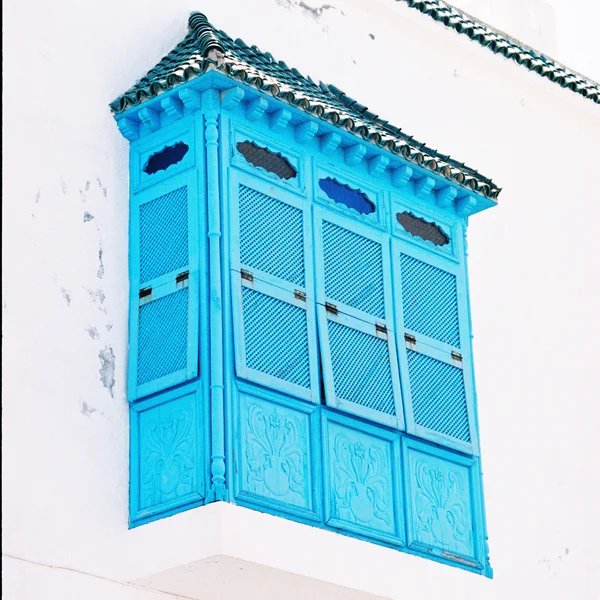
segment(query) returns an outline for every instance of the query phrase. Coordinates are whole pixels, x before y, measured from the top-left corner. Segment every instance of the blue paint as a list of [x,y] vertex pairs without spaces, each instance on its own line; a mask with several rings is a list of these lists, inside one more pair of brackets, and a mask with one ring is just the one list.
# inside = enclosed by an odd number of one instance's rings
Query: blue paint
[[333,200],[344,205],[349,208],[356,210],[359,214],[369,214],[375,212],[375,207],[361,191],[353,189],[330,178],[319,180],[319,187]]
[[206,182],[207,190],[210,288],[210,384],[211,406],[211,485],[210,500],[226,500],[226,473],[224,439],[224,386],[222,365],[223,361],[223,338],[221,270],[221,225],[219,189],[218,140],[219,132],[218,123],[220,104],[220,98],[216,90],[208,90],[203,93],[202,103],[206,107],[205,118],[205,139],[207,163],[207,173]]
[[168,511],[176,511],[201,504],[205,495],[203,425],[204,402],[196,384],[188,384],[163,393],[158,397],[132,404],[130,424],[131,430],[130,455],[131,459],[130,476],[130,526],[135,526],[161,516]]
[[[131,403],[131,527],[216,500],[225,500],[490,576],[483,503],[469,313],[464,212],[484,207],[476,196],[435,176],[361,143],[335,127],[312,121],[295,109],[245,90],[220,94],[210,83],[227,81],[214,75],[203,76],[198,95],[188,84],[164,95],[154,108],[125,130],[138,132],[131,149],[130,300],[129,399]],[[243,158],[235,147],[246,141],[284,158],[297,175],[286,179]],[[441,246],[408,233],[396,220],[397,212],[407,212],[436,226],[450,242]],[[181,160],[151,174],[143,171],[150,158],[180,144],[189,148]]]

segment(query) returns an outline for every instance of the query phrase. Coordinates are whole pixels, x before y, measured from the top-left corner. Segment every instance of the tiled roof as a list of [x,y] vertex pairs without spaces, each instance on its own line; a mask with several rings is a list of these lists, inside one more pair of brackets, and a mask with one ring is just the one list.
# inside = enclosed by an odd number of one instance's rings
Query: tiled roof
[[565,88],[569,89],[600,104],[600,85],[587,79],[531,48],[523,46],[464,14],[441,0],[420,1],[416,0],[396,0],[404,3],[461,34],[467,35],[470,39],[489,49],[493,52],[511,60]]
[[314,81],[254,46],[248,47],[240,38],[234,41],[222,31],[215,29],[202,13],[191,13],[189,20],[189,30],[185,38],[163,59],[131,88],[109,105],[115,114],[122,112],[211,70],[217,70],[262,92],[266,93],[322,120],[330,123],[425,168],[495,201],[500,190],[491,180],[459,162],[428,147],[376,115],[334,86]]

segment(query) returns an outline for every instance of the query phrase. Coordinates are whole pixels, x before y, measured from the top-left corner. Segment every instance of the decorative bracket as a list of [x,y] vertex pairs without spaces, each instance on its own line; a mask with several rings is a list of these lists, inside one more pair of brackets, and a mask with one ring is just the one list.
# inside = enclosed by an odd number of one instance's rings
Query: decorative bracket
[[424,199],[429,197],[435,186],[435,179],[431,177],[426,176],[416,182],[415,187],[415,194],[419,197]]
[[259,120],[265,112],[268,107],[268,101],[264,98],[258,97],[248,102],[246,110],[246,116],[248,120],[253,121]]
[[373,176],[378,176],[382,174],[385,170],[390,162],[389,157],[382,154],[380,154],[368,160],[368,167],[369,173]]
[[125,117],[118,120],[117,125],[123,136],[130,141],[133,141],[139,138],[140,133],[139,128],[140,123],[130,118]]
[[307,143],[314,137],[318,130],[318,124],[312,121],[307,121],[301,124],[296,127],[296,132],[295,137],[297,142],[301,144]]
[[245,95],[245,91],[239,87],[234,87],[221,92],[221,102],[222,108],[227,110],[231,110],[237,107],[243,99]]
[[192,111],[201,107],[201,95],[199,92],[188,87],[183,89],[178,92],[178,95],[181,100],[186,108]]
[[339,146],[341,142],[341,135],[337,133],[328,133],[320,136],[320,150],[326,155],[331,155]]
[[396,187],[402,187],[407,185],[411,179],[413,174],[413,169],[409,166],[405,165],[397,168],[392,171],[392,184]]
[[183,105],[181,101],[174,95],[170,95],[163,98],[160,102],[161,106],[167,115],[174,118],[180,118],[183,114]]
[[457,196],[457,191],[455,187],[450,186],[446,186],[436,191],[436,204],[441,208],[446,208],[450,207],[453,203]]
[[157,131],[160,127],[160,113],[153,108],[149,107],[144,107],[138,111],[138,115],[142,123],[151,131]]
[[344,155],[345,161],[347,165],[351,166],[355,166],[359,164],[366,153],[366,146],[359,144],[354,144],[346,149]]
[[283,131],[291,120],[292,116],[291,110],[284,109],[280,109],[271,114],[270,119],[270,126],[272,130],[279,132]]
[[470,195],[461,198],[456,201],[456,213],[460,216],[468,216],[473,213],[477,203],[476,198]]

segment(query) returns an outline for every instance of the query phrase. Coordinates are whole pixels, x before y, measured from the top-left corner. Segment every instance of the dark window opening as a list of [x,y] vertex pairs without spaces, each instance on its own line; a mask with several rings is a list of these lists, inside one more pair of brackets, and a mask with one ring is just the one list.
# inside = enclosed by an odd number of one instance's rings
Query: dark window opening
[[408,212],[403,212],[396,215],[397,220],[402,227],[410,234],[432,243],[437,246],[443,246],[449,243],[450,239],[435,223],[428,222],[423,219],[419,218]]
[[331,199],[348,207],[353,209],[362,214],[370,214],[375,212],[375,206],[366,196],[363,192],[351,188],[338,182],[330,177],[319,181],[319,186],[327,195]]
[[262,168],[267,171],[274,174],[280,178],[287,180],[296,177],[297,172],[287,159],[280,154],[272,152],[266,148],[262,148],[251,142],[250,141],[241,142],[236,145],[238,152],[253,166]]
[[171,146],[169,146],[151,156],[144,167],[144,172],[150,175],[157,173],[158,171],[165,170],[169,167],[180,162],[188,152],[189,146],[181,141]]

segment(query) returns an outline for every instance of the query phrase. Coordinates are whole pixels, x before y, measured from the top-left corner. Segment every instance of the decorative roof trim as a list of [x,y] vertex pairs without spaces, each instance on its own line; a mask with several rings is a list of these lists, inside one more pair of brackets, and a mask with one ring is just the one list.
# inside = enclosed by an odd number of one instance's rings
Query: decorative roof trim
[[[421,143],[371,112],[334,86],[315,82],[309,77],[304,77],[295,68],[290,68],[282,61],[275,61],[269,53],[263,53],[256,46],[248,47],[240,38],[234,41],[222,31],[215,29],[202,13],[191,13],[189,20],[189,33],[177,46],[129,90],[110,104],[123,134],[130,139],[135,139],[143,129],[156,129],[158,114],[155,109],[173,108],[167,96],[148,105],[144,103],[174,88],[189,82],[210,71],[215,71],[296,108],[311,116],[360,138],[417,166],[415,173],[426,170],[496,204],[500,188],[475,170]],[[191,110],[199,105],[197,92],[188,86],[182,86],[175,103]],[[253,101],[261,103],[254,108],[262,115],[269,106],[265,98],[258,97]],[[310,133],[314,135],[320,127],[312,121]],[[414,170],[406,165],[412,175]]]
[[513,61],[563,87],[571,90],[600,105],[600,85],[587,79],[534,49],[517,43],[473,18],[463,13],[441,0],[418,1],[414,0],[395,0],[404,3],[461,34],[467,35],[470,39],[477,42],[482,46]]

